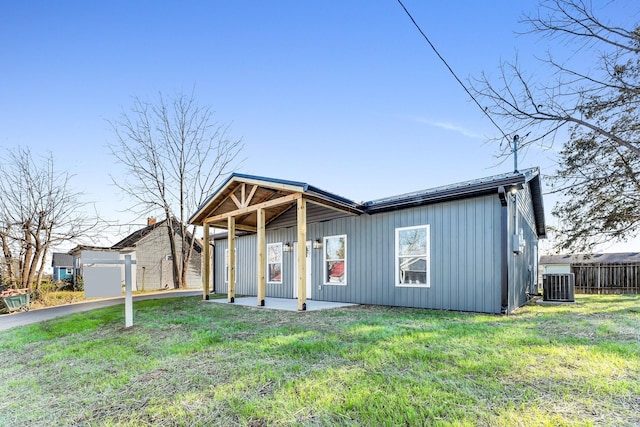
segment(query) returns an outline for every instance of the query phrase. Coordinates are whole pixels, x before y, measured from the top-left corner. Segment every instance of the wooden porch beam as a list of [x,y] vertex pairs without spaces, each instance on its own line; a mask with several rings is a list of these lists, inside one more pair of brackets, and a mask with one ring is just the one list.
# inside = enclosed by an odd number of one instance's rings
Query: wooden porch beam
[[306,230],[307,226],[306,209],[306,200],[300,197],[297,201],[297,266],[298,306],[298,311],[306,311]]
[[211,267],[211,259],[209,237],[209,225],[204,223],[203,228],[203,258],[204,267],[202,280],[203,300],[209,300],[210,275]]
[[237,207],[239,209],[243,208],[244,207],[242,204],[235,195],[236,194],[231,193],[230,196],[231,199]]
[[258,188],[258,185],[253,185],[253,186],[249,194],[246,199],[245,203],[245,207],[249,206],[251,201],[253,198]]
[[[236,227],[235,225],[236,230],[243,231],[251,232],[255,233],[257,231],[257,227],[247,225],[239,224],[236,221]],[[226,218],[224,222],[212,223],[207,224],[211,227],[226,230],[227,228],[227,220]]]
[[235,218],[229,215],[228,220],[228,290],[228,303],[234,303],[235,299],[235,284],[236,274],[235,267],[236,263],[235,240]]
[[234,211],[221,214],[203,219],[203,223],[210,223],[229,218],[249,213],[257,212],[258,209],[264,209],[288,203],[302,198],[302,193],[294,193],[289,195],[243,208],[238,209]]
[[252,232],[257,232],[257,227],[247,225],[239,224],[236,223],[236,230]]
[[338,212],[345,213],[353,215],[362,215],[363,211],[350,207],[338,204],[336,205],[315,197],[308,195],[304,197],[308,200],[307,201],[316,205],[324,207]]
[[257,306],[265,306],[266,284],[266,259],[265,255],[266,245],[265,211],[266,210],[260,208],[257,212],[257,284],[258,288],[257,293]]

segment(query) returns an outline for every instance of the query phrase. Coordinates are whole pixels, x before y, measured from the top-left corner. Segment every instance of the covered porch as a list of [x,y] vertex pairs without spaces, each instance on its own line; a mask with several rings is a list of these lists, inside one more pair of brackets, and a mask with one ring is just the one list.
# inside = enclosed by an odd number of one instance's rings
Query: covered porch
[[[237,174],[232,174],[223,185],[202,204],[190,219],[189,223],[203,226],[203,234],[204,260],[210,260],[210,228],[226,229],[228,242],[228,272],[227,303],[235,303],[236,277],[236,237],[238,232],[257,234],[257,242],[255,258],[257,272],[255,282],[257,298],[255,302],[257,306],[265,306],[267,274],[266,243],[266,230],[269,225],[278,220],[278,226],[295,226],[297,231],[296,269],[295,286],[297,297],[297,311],[307,311],[307,273],[306,252],[308,213],[311,209],[314,218],[324,220],[352,215],[359,215],[364,212],[359,205],[349,200],[303,183]],[[211,265],[206,261],[203,265],[203,299],[209,299],[209,286],[211,282]]]

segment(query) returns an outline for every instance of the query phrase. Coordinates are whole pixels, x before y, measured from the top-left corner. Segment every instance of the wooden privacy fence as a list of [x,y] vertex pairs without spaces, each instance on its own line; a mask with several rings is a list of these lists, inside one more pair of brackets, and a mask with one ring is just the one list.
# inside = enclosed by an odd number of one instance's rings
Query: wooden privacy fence
[[575,277],[575,293],[598,294],[625,294],[640,293],[640,263],[635,263],[631,264],[571,264],[571,270]]

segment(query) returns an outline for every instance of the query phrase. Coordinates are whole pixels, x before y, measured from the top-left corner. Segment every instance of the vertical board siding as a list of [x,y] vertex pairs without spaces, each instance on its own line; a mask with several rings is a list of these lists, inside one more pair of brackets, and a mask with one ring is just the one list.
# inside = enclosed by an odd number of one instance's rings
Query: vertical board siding
[[215,293],[227,293],[228,289],[227,285],[225,282],[225,252],[228,247],[228,243],[227,240],[218,239],[213,241],[213,266],[212,273],[213,289]]
[[[536,278],[537,273],[533,271],[538,256],[537,249],[537,236],[530,190],[527,184],[524,189],[518,192],[516,196],[516,206],[517,228],[514,228],[514,224],[510,224],[509,241],[510,264],[509,297],[509,305],[508,310],[510,312],[526,303],[529,298],[527,294],[537,293]],[[525,242],[525,246],[519,255],[513,252],[513,236],[518,233],[522,229]],[[510,222],[512,222],[513,211],[510,205]]]
[[[440,203],[371,215],[352,216],[307,224],[307,239],[313,241],[328,236],[347,235],[347,285],[324,285],[323,249],[311,249],[312,281],[312,299],[383,305],[500,313],[500,204],[497,196],[489,195],[464,200]],[[395,228],[430,224],[430,288],[395,287]],[[255,234],[237,238],[238,254],[238,275],[237,294],[256,295],[255,263],[256,259]],[[295,280],[293,274],[293,252],[283,252],[283,284],[267,284],[266,296],[292,298]],[[214,271],[216,292],[226,292],[224,281],[224,252],[227,240],[216,240],[215,249],[216,267]],[[295,243],[296,227],[272,229],[270,224],[266,232],[267,243],[286,242]]]
[[518,210],[521,214],[523,219],[528,223],[529,227],[535,230],[536,229],[535,222],[535,216],[529,184],[526,184],[523,189],[517,193]]

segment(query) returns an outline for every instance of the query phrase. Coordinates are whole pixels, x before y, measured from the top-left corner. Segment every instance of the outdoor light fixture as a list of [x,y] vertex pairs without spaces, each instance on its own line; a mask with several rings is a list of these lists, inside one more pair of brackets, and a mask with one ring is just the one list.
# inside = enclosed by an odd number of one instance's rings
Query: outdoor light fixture
[[509,192],[513,195],[515,195],[518,191],[523,189],[524,188],[522,184],[520,183],[518,184],[516,184],[510,187]]
[[313,247],[314,249],[318,249],[322,248],[322,241],[319,239],[315,239],[317,240],[313,241]]
[[292,248],[291,244],[288,242],[286,242],[283,246],[283,252],[291,252]]

